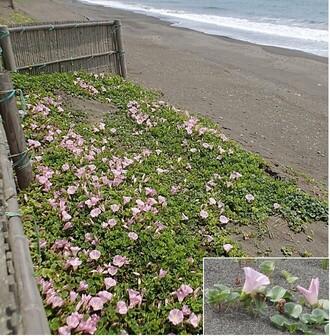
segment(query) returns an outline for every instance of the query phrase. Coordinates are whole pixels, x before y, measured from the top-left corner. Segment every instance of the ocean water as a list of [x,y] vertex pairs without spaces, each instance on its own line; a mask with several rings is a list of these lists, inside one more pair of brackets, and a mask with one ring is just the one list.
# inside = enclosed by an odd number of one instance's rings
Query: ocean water
[[171,22],[175,26],[186,28],[209,34],[224,36],[244,41],[260,44],[280,47],[302,51],[328,58],[328,0],[123,0],[119,1],[97,0],[79,0],[85,3],[95,4],[141,13]]

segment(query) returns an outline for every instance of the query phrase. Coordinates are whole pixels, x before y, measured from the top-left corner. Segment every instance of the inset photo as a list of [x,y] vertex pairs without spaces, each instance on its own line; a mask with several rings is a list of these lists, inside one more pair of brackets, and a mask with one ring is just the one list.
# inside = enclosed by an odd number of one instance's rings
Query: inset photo
[[305,334],[320,335],[329,334],[329,258],[204,258],[203,266],[204,276],[204,335],[278,335],[282,334],[300,335]]

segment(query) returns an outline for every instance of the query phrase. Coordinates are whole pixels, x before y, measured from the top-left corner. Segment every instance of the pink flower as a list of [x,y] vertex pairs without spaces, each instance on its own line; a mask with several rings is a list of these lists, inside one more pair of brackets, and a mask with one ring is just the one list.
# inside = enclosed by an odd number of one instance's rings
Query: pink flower
[[200,212],[200,216],[204,219],[206,219],[208,217],[208,213],[205,211],[203,210]]
[[89,257],[93,260],[97,260],[99,259],[101,255],[100,251],[96,250],[94,250],[89,253]]
[[117,212],[120,208],[117,204],[112,204],[110,207],[113,212]]
[[139,292],[132,289],[129,289],[128,291],[130,303],[129,306],[129,308],[134,308],[136,306],[141,304],[142,302],[142,297]]
[[78,312],[74,312],[66,318],[66,322],[69,328],[71,329],[75,329],[79,324],[83,317],[83,314],[79,314]]
[[250,294],[255,292],[258,287],[265,285],[269,285],[270,283],[269,278],[265,275],[255,270],[250,267],[244,267],[245,277],[245,282],[242,291],[246,294]]
[[198,316],[195,314],[193,312],[188,320],[188,321],[195,329],[199,324],[201,319],[201,315],[199,314]]
[[124,256],[125,257],[118,255],[116,255],[113,259],[113,265],[120,267],[124,265],[124,264],[128,264],[129,262],[129,260]]
[[229,252],[229,251],[234,247],[230,244],[224,244],[223,246],[224,252],[225,250],[228,254]]
[[223,215],[221,215],[220,218],[220,222],[223,224],[227,224],[229,221],[227,217]]
[[70,327],[68,326],[63,326],[59,328],[58,331],[59,335],[71,335],[70,331]]
[[255,199],[253,195],[252,194],[249,194],[245,195],[246,200],[249,202],[251,202]]
[[181,310],[177,309],[172,309],[169,314],[169,320],[173,325],[177,325],[183,322],[184,315],[183,314]]
[[126,204],[130,202],[131,201],[131,197],[129,197],[123,196],[123,203]]
[[52,306],[53,308],[60,307],[63,305],[64,301],[61,297],[54,295],[53,295],[49,297],[47,301],[47,304],[52,304]]
[[181,285],[181,287],[174,293],[176,294],[179,301],[180,302],[182,302],[186,296],[187,296],[192,293],[193,293],[193,289],[188,285]]
[[133,232],[129,232],[128,235],[129,238],[133,240],[137,240],[138,239],[138,235],[137,234]]
[[64,221],[68,221],[73,217],[65,211],[62,211],[61,215],[62,213],[62,220]]
[[77,331],[82,331],[83,334],[91,334],[91,335],[95,333],[97,329],[97,324],[100,318],[100,317],[95,314],[94,314],[88,318],[86,322],[82,320],[77,328]]
[[67,260],[66,264],[66,268],[67,267],[71,266],[75,271],[82,263],[82,260],[81,262],[77,256],[76,258],[69,260]]
[[273,205],[274,209],[278,209],[281,208],[281,205],[277,203],[274,203]]
[[161,268],[159,272],[158,278],[159,276],[160,280],[161,278],[165,277],[168,272],[169,271],[166,271]]
[[63,164],[61,168],[62,168],[63,171],[65,171],[69,170],[70,167],[68,163],[64,163],[66,164]]
[[318,277],[314,279],[312,279],[310,284],[309,289],[305,289],[305,288],[298,285],[297,288],[300,293],[304,295],[308,302],[312,305],[314,305],[318,303],[319,284],[319,279]]
[[217,204],[216,200],[213,198],[209,198],[209,203],[210,205],[214,205]]
[[90,213],[91,217],[94,217],[92,218],[99,216],[101,214],[101,210],[100,208],[97,208],[93,209]]
[[73,291],[70,291],[69,298],[70,302],[74,302],[78,295],[79,294]]
[[192,313],[191,312],[188,306],[184,305],[183,304],[182,311],[182,312],[184,316],[188,316]]
[[79,188],[76,186],[69,186],[67,190],[67,193],[70,195],[74,194],[77,190]]
[[86,281],[85,280],[81,280],[83,281],[80,281],[79,286],[77,290],[78,292],[83,291],[85,291],[88,287],[88,285]]
[[128,309],[126,303],[123,301],[118,301],[116,307],[116,311],[118,314],[125,315],[127,313]]
[[112,296],[113,296],[110,292],[106,291],[101,291],[97,293],[97,297],[98,296],[102,299],[103,303],[107,302],[112,300]]
[[101,298],[97,297],[93,297],[89,302],[89,306],[95,311],[102,310],[103,306],[103,300]]
[[240,177],[242,177],[242,175],[240,173],[233,171],[230,175],[229,179],[236,179]]
[[139,212],[140,214],[141,210],[135,207],[134,207],[132,208],[131,208],[133,215],[134,216],[136,216]]
[[110,278],[105,278],[104,281],[106,289],[108,289],[115,286],[117,282],[113,278],[109,277]]
[[69,250],[71,250],[74,257],[76,257],[78,252],[82,249],[81,248],[74,246],[69,248],[71,249]]

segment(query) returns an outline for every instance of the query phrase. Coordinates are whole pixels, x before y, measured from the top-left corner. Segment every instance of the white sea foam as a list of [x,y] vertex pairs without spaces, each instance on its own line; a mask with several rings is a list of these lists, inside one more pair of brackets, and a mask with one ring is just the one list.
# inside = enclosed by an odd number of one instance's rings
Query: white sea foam
[[179,11],[163,9],[159,9],[148,6],[139,5],[134,3],[123,3],[118,1],[96,0],[79,0],[82,2],[93,4],[98,4],[107,7],[122,9],[157,17],[164,20],[172,22],[175,26],[179,26],[210,34],[226,36],[254,43],[269,45],[304,51],[322,56],[328,56],[328,31],[323,29],[314,28],[303,26],[300,22],[295,23],[289,21],[264,18],[256,20],[213,15],[188,13],[183,11]]

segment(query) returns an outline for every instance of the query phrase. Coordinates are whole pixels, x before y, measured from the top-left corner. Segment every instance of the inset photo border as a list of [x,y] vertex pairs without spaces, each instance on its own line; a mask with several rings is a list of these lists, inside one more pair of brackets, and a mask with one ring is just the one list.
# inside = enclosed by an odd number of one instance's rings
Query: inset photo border
[[329,258],[204,258],[203,262],[204,280],[204,314],[203,329],[204,335],[294,335],[311,334],[316,335],[329,334]]

